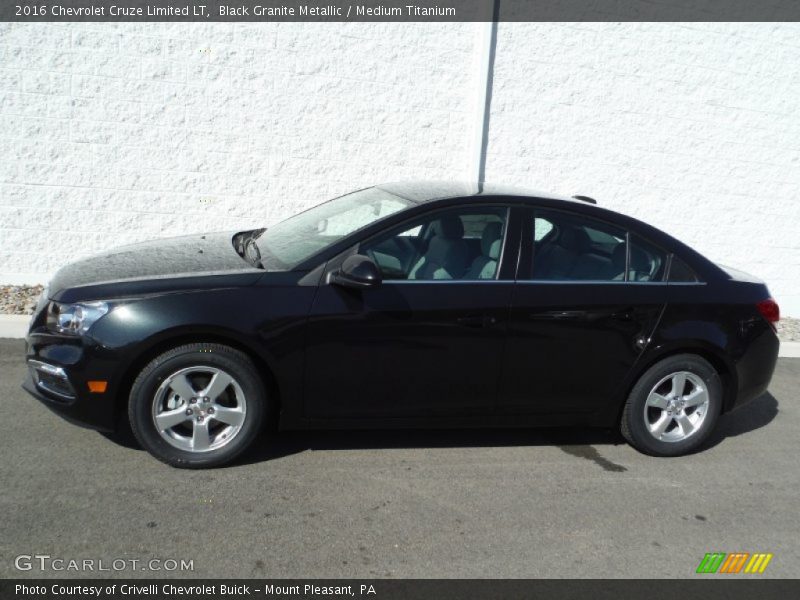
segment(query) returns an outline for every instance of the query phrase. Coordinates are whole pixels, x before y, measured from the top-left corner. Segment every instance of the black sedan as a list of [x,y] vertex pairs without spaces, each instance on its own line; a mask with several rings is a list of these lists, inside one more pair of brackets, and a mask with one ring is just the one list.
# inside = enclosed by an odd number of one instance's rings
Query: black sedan
[[764,283],[744,273],[716,265],[676,239],[638,220],[600,208],[587,197],[573,199],[502,187],[412,182],[375,186],[334,199],[266,229],[182,237],[128,246],[66,265],[54,276],[38,305],[27,336],[28,392],[65,418],[102,431],[130,426],[140,443],[157,458],[178,467],[209,467],[229,462],[246,449],[267,424],[285,429],[336,428],[582,426],[618,427],[633,446],[651,455],[672,456],[694,451],[707,439],[720,415],[762,394],[769,384],[778,354],[778,307]]

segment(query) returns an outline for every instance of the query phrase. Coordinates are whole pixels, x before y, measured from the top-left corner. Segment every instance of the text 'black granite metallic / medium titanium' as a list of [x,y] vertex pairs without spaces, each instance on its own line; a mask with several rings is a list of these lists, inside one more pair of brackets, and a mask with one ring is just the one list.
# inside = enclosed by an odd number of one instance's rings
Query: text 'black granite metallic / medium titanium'
[[432,427],[526,427],[567,425],[617,427],[638,450],[657,456],[681,455],[702,446],[720,415],[766,391],[778,356],[778,307],[763,282],[730,268],[718,266],[674,238],[638,220],[601,208],[585,197],[573,199],[511,188],[408,181],[371,187],[329,201],[267,229],[188,236],[127,246],[69,264],[56,273],[38,304],[27,339],[28,392],[68,420],[103,431],[130,426],[140,443],[157,458],[179,467],[209,467],[231,462],[268,424],[285,429]]

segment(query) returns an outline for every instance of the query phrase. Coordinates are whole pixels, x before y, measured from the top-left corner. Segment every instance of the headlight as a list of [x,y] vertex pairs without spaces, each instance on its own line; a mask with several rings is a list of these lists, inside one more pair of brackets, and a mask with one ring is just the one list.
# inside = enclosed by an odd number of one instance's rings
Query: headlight
[[104,302],[90,302],[70,304],[51,302],[48,308],[47,323],[48,329],[59,333],[78,336],[85,334],[94,323],[108,312],[109,308],[108,304]]

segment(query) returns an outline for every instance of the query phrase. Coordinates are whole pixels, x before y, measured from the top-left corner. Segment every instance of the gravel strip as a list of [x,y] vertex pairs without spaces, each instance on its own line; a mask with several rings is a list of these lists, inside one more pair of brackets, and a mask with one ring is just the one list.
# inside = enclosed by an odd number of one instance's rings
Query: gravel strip
[[[24,315],[31,314],[35,307],[36,302],[43,289],[43,286],[19,286],[8,285],[0,287],[0,314],[9,314]],[[800,341],[800,319],[786,317],[782,317],[777,327],[779,338],[783,341]]]
[[24,286],[4,285],[0,287],[0,314],[25,315],[31,314],[35,308],[38,298],[43,290],[43,286]]
[[778,336],[781,341],[785,341],[800,342],[800,319],[786,317],[782,317],[777,326]]

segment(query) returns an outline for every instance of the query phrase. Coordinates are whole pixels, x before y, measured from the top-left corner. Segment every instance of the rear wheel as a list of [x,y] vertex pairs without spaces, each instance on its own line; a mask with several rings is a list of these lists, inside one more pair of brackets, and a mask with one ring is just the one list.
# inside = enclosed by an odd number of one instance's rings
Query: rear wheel
[[266,394],[263,384],[251,360],[243,353],[224,345],[199,343],[181,346],[164,353],[148,364],[141,372],[132,386],[128,410],[132,431],[141,445],[159,460],[176,467],[195,468],[219,466],[231,461],[252,444],[264,422]]
[[704,443],[714,428],[722,407],[722,385],[718,374],[711,364],[700,356],[689,354],[683,354],[670,357],[655,364],[643,374],[630,393],[623,412],[621,423],[621,433],[634,447],[645,453],[657,456],[677,456],[691,452]]

